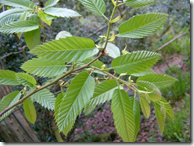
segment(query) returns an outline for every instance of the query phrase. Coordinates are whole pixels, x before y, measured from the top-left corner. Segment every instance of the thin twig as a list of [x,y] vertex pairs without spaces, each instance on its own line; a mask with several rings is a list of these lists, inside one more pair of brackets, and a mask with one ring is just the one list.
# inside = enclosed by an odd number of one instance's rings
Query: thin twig
[[169,45],[169,44],[183,36],[189,32],[184,32],[184,33],[177,36],[176,37],[165,44],[155,51],[158,51]]
[[11,55],[13,55],[18,54],[24,52],[21,50],[17,52],[13,52],[9,53],[6,55],[0,58],[0,60],[2,60],[7,57]]
[[[108,24],[105,25],[101,27],[97,30],[88,36],[86,37],[89,38],[90,38],[95,35],[100,31],[108,27]],[[125,13],[129,8],[130,7],[127,8],[122,12],[119,11],[121,19],[123,17]],[[119,9],[119,8],[118,7],[118,9]]]

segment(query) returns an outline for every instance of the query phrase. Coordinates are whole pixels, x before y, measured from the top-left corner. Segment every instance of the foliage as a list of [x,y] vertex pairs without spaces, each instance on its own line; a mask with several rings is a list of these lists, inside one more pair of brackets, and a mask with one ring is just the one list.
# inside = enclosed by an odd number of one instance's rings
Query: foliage
[[[40,39],[40,27],[44,32],[44,23],[50,26],[53,19],[60,17],[77,17],[81,15],[76,12],[66,8],[61,8],[51,7],[57,4],[58,0],[50,0],[45,4],[45,8],[41,8],[37,6],[29,0],[15,1],[17,0],[2,0],[0,3],[24,10],[20,18],[16,16],[9,21],[3,21],[0,32],[9,34],[14,32],[19,36],[24,33],[26,43],[31,53],[38,57],[24,63],[21,68],[28,73],[14,73],[8,70],[2,71],[5,75],[1,75],[1,84],[12,85],[22,84],[25,87],[21,91],[22,96],[17,96],[21,99],[13,105],[8,103],[6,107],[1,110],[1,117],[7,109],[8,111],[22,102],[27,119],[34,124],[36,120],[36,112],[32,100],[37,102],[49,109],[55,109],[55,117],[59,130],[66,135],[70,132],[77,118],[83,111],[87,113],[97,105],[112,99],[111,107],[113,114],[114,122],[118,132],[124,142],[134,142],[139,129],[139,120],[140,122],[139,110],[140,106],[146,118],[150,116],[150,103],[152,103],[157,110],[156,117],[160,126],[161,132],[163,132],[165,119],[165,115],[173,112],[168,112],[171,108],[168,102],[164,102],[161,96],[160,88],[166,88],[177,79],[162,74],[158,74],[147,72],[160,58],[160,54],[149,51],[138,51],[119,53],[115,46],[110,50],[110,46],[109,41],[113,41],[115,37],[142,38],[153,33],[163,25],[167,18],[167,14],[159,13],[151,13],[140,15],[136,15],[120,25],[118,29],[119,33],[110,38],[112,23],[116,23],[120,18],[119,16],[114,19],[114,15],[117,8],[123,5],[138,7],[149,4],[154,1],[145,2],[133,3],[128,0],[124,3],[112,0],[113,8],[110,20],[105,16],[106,6],[104,0],[88,0],[90,1],[79,0],[88,10],[98,16],[102,16],[107,20],[108,26],[107,34],[101,37],[105,45],[98,45],[91,39],[74,36],[69,36],[61,37],[38,46]],[[30,74],[42,77],[53,77],[53,81],[43,86],[35,85],[36,81]],[[59,84],[61,88],[61,93],[57,97],[56,103],[52,94],[46,88],[54,84]],[[107,54],[114,58],[112,61],[112,65],[109,69],[102,63],[97,60],[105,54]],[[130,79],[127,81],[121,79],[121,76],[139,74],[144,72],[143,76],[139,77],[136,82]],[[109,77],[103,77],[104,82],[101,83],[97,78],[95,83],[93,72],[104,74]],[[134,92],[134,96],[129,98],[126,92],[121,87],[126,85]],[[76,77],[66,82],[61,80],[76,72]],[[12,14],[5,11],[1,13],[2,18]],[[108,87],[106,87],[111,81],[115,82]],[[66,92],[62,91],[64,87],[68,87]],[[112,69],[114,70],[114,74],[108,73]],[[166,86],[162,86],[163,82],[168,83]],[[6,74],[13,74],[8,78]],[[46,98],[40,96],[50,96]],[[92,57],[92,60],[86,60]],[[140,103],[137,99],[140,98]],[[0,102],[3,104],[4,100]],[[158,109],[161,107],[163,110]]]

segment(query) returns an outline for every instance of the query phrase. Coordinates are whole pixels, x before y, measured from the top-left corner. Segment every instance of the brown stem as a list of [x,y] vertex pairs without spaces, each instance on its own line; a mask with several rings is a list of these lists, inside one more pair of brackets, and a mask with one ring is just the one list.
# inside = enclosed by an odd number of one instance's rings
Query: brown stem
[[156,50],[158,51],[169,45],[171,43],[183,36],[189,32],[184,32],[184,33],[177,36],[173,39],[168,42]]

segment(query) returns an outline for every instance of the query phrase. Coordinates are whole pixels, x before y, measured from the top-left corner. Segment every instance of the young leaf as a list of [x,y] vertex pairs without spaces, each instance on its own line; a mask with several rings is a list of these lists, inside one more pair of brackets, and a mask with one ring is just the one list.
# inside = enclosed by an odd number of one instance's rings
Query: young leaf
[[124,142],[132,142],[134,141],[135,127],[135,121],[133,113],[133,107],[126,92],[123,90],[116,89],[113,94],[112,102],[111,105],[111,109],[113,113],[113,117],[115,126],[117,130],[117,131]]
[[65,31],[62,31],[57,34],[55,39],[58,40],[61,38],[71,37],[72,36],[69,32]]
[[138,78],[137,81],[137,82],[140,81],[147,81],[152,83],[160,89],[168,88],[169,87],[176,81],[178,80],[170,76],[162,74],[149,74]]
[[34,87],[36,83],[36,80],[30,75],[26,73],[17,73],[16,75],[17,79],[21,84],[25,86]]
[[29,20],[36,22],[38,24],[40,24],[40,20],[38,16],[36,14],[32,14],[29,16]]
[[151,100],[155,101],[159,101],[161,98],[161,93],[159,89],[152,83],[145,81],[141,81],[141,80],[137,82],[138,88],[139,89],[143,91],[145,91],[150,92],[148,94]]
[[135,122],[135,128],[134,141],[135,141],[140,128],[140,108],[138,100],[134,99],[133,102],[133,110]]
[[95,85],[95,81],[94,80],[89,74],[85,72],[82,72],[76,76],[72,81],[61,102],[56,121],[60,131],[63,131],[66,136],[67,134],[72,127],[75,121],[77,116],[80,115],[84,107],[89,103],[90,99],[93,95]]
[[150,69],[145,69],[147,70],[143,71],[136,73],[130,74],[133,76],[137,77],[144,76],[150,74],[155,74],[155,72],[153,70],[149,68]]
[[33,103],[30,98],[27,98],[23,103],[23,107],[25,115],[28,121],[33,124],[35,123],[37,117],[35,108]]
[[94,110],[96,106],[107,101],[111,100],[113,95],[114,90],[118,88],[118,85],[116,80],[112,79],[113,80],[106,80],[97,85],[95,88],[94,94],[89,103],[86,107],[85,110],[85,114],[87,115]]
[[65,17],[69,18],[72,17],[77,17],[81,16],[79,13],[70,9],[64,8],[56,8],[52,7],[54,8],[46,8],[44,11],[45,13],[53,16],[60,17]]
[[60,107],[60,105],[64,96],[64,93],[59,93],[56,99],[54,109],[54,113],[55,119],[58,119],[58,115]]
[[150,14],[138,15],[133,17],[125,22],[119,26],[119,32],[118,36],[120,37],[135,38],[142,38],[149,35],[153,33],[157,30],[166,22],[168,14],[156,13],[148,13]]
[[48,59],[53,60],[64,62],[71,62],[82,61],[98,53],[98,49],[95,48],[95,45],[93,40],[85,38],[83,38],[72,36],[73,37],[60,38],[62,39],[52,41],[39,46],[30,51],[32,53],[40,57]]
[[10,24],[7,24],[1,27],[0,32],[9,34],[11,33],[15,33],[26,32],[34,30],[39,28],[39,25],[35,22],[27,20],[28,21],[22,20],[24,21],[17,21]]
[[80,0],[80,1],[84,6],[85,7],[96,15],[98,16],[102,16],[106,10],[106,6],[104,1],[102,0]]
[[0,70],[0,85],[20,85],[20,84],[16,77],[16,73],[12,71],[8,70]]
[[164,117],[165,112],[164,114],[165,111],[161,109],[161,106],[157,104],[155,106],[155,115],[160,128],[160,132],[163,133],[165,121],[165,115]]
[[21,68],[27,72],[32,74],[35,75],[42,77],[51,77],[56,76],[62,74],[65,70],[66,72],[66,68],[63,62],[60,62],[52,61],[40,58],[33,58],[33,59],[28,61],[23,64]]
[[10,9],[0,13],[0,26],[2,26],[9,23],[14,21],[20,18],[23,13],[25,10],[26,9],[17,8],[13,8],[15,9]]
[[0,0],[0,4],[1,2],[2,4],[14,7],[28,9],[33,9],[34,5],[35,7],[34,3],[29,0]]
[[116,57],[120,56],[120,51],[118,47],[111,43],[108,43],[106,49],[108,53],[108,57],[109,56],[113,58],[117,58]]
[[51,19],[47,19],[47,17],[48,15],[44,12],[40,10],[38,12],[38,17],[44,22],[48,25],[51,26],[52,20]]
[[[19,91],[15,91],[11,93],[4,97],[3,98],[0,103],[0,112],[2,112],[5,108],[9,107],[15,103],[19,100],[21,96],[21,92]],[[0,116],[0,121],[1,121],[9,115],[14,109],[13,107],[12,109],[11,109],[5,113],[1,118]]]
[[31,98],[34,102],[35,101],[41,105],[45,108],[47,108],[49,110],[54,110],[55,105],[55,101],[56,99],[54,95],[47,89],[44,89],[32,95]]
[[45,4],[45,8],[51,7],[56,5],[59,1],[60,0],[48,0]]
[[116,72],[120,74],[121,73],[127,73],[129,75],[131,74],[141,72],[139,71],[144,71],[149,68],[153,66],[157,61],[160,57],[160,54],[152,52],[146,51],[139,51],[135,52],[129,53],[128,54],[120,56],[116,58],[112,61],[112,67],[114,70]]
[[40,26],[39,28],[28,32],[25,32],[24,37],[26,42],[29,49],[33,49],[34,48],[39,44],[41,36],[41,31]]
[[163,109],[164,107],[167,115],[169,115],[166,117],[173,121],[174,119],[174,112],[170,105],[165,99],[163,96],[160,101],[162,102]]
[[149,118],[150,114],[150,106],[147,100],[144,96],[140,96],[140,105],[143,113],[146,118]]
[[141,7],[152,3],[157,0],[124,0],[125,4],[130,7]]

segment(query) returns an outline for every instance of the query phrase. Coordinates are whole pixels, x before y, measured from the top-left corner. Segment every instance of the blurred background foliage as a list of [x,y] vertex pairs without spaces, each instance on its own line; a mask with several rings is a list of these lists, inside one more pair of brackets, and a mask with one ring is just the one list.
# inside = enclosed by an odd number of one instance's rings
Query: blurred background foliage
[[[175,113],[175,121],[166,121],[164,133],[160,134],[158,126],[153,112],[149,119],[141,118],[141,128],[136,141],[139,142],[190,142],[190,4],[189,0],[158,0],[150,5],[139,8],[130,8],[123,5],[116,14],[123,16],[121,20],[112,26],[112,34],[114,30],[117,33],[117,26],[134,15],[152,12],[167,13],[169,16],[166,24],[159,30],[155,33],[147,37],[140,39],[116,38],[113,43],[122,50],[127,46],[127,51],[143,50],[156,51],[162,54],[162,56],[158,63],[153,68],[153,70],[158,73],[165,73],[177,78],[178,80],[170,89],[163,91],[163,95],[171,104]],[[56,6],[69,8],[77,11],[83,16],[76,18],[58,18],[53,21],[51,27],[45,25],[46,42],[54,39],[58,32],[65,30],[76,36],[92,38],[96,44],[102,44],[101,40],[99,36],[105,35],[107,26],[106,21],[101,17],[97,17],[93,15],[89,11],[84,8],[78,0],[61,0]],[[108,101],[107,103],[99,106],[89,116],[80,115],[77,119],[73,129],[66,137],[63,134],[64,141],[82,141],[86,142],[97,141],[111,141],[118,142],[122,141],[118,135],[116,134],[110,110],[110,104]],[[34,56],[28,53],[29,49],[28,48],[21,52],[22,48],[26,44],[23,35],[18,42],[14,34],[8,35],[0,34],[0,64],[2,69],[8,69],[16,71],[16,72],[21,71],[20,67],[25,60],[30,59]],[[41,142],[53,142],[57,141],[52,130],[54,121],[53,117],[53,113],[36,104],[36,108],[38,117],[36,123],[32,126]],[[105,0],[107,7],[106,16],[110,16],[113,7],[111,1],[112,0]],[[105,56],[100,59],[109,67],[112,59],[106,56]],[[179,35],[182,36],[160,50],[157,50],[162,46],[174,38]],[[20,51],[20,53],[10,55],[8,53],[17,52]],[[43,80],[44,79],[38,78],[40,85]],[[39,0],[32,0],[38,4]],[[0,134],[0,141],[3,141],[3,139]],[[53,92],[57,93],[57,87]],[[44,36],[42,32],[42,42]],[[42,0],[40,1],[44,2],[47,0]],[[14,87],[15,89],[21,87]],[[8,57],[2,57],[8,55]]]

